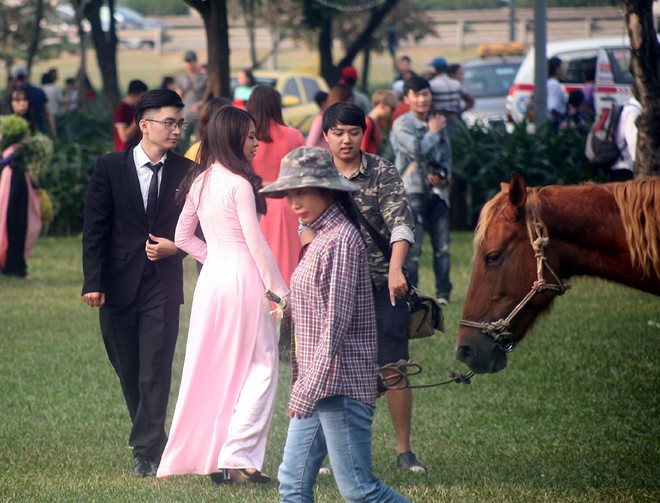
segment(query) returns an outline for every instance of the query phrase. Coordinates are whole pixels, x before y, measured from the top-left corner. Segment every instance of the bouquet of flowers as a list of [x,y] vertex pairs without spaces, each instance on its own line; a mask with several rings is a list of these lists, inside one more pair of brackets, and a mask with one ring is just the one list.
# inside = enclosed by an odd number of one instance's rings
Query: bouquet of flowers
[[[31,135],[27,121],[16,115],[0,116],[0,133],[2,138],[0,143],[1,153],[5,156],[2,160],[2,165],[8,165],[25,170],[35,187],[39,186],[51,163],[53,155],[53,144],[50,138],[41,134]],[[41,205],[43,222],[47,224],[51,223],[54,216],[52,203],[48,195],[43,189],[39,189],[39,198]]]

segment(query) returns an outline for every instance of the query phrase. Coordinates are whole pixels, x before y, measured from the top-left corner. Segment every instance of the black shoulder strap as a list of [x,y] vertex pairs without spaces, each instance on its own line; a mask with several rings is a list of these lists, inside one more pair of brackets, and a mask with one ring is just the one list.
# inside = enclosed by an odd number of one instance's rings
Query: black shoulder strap
[[391,247],[387,241],[373,226],[365,217],[355,202],[351,195],[349,198],[355,210],[359,222],[367,231],[381,251],[388,262],[391,260]]

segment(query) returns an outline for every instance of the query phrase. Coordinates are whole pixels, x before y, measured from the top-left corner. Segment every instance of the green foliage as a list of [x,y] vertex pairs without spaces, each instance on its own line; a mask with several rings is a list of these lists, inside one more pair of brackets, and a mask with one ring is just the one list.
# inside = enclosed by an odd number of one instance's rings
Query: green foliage
[[53,143],[51,139],[42,134],[37,134],[22,141],[15,153],[15,159],[14,163],[18,166],[24,168],[34,183],[39,185],[50,167],[53,155]]
[[84,204],[89,181],[97,156],[112,150],[112,142],[111,133],[112,129],[111,110],[101,101],[91,106],[77,109],[70,113],[58,117],[58,138],[55,142],[52,165],[44,184],[52,200],[55,217],[49,228],[50,233],[60,235],[78,234],[82,229]]
[[12,114],[0,117],[0,131],[2,139],[0,150],[4,150],[8,147],[21,141],[30,135],[29,124],[25,119],[17,115]]
[[482,205],[500,190],[500,182],[508,182],[512,172],[521,173],[529,186],[541,186],[555,184],[573,184],[589,180],[598,179],[602,176],[596,172],[584,155],[584,146],[588,130],[568,127],[554,134],[548,125],[541,127],[536,133],[528,131],[527,123],[515,124],[513,131],[509,133],[502,127],[485,127],[479,124],[470,127],[462,126],[452,137],[453,171],[455,175],[466,180],[468,188],[468,197],[472,213],[471,221],[475,224]]

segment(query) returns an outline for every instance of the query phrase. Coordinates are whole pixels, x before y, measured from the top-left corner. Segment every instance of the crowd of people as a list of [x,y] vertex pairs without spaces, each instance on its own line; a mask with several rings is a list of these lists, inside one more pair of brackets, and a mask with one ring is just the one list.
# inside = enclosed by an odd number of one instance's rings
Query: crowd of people
[[[99,157],[89,184],[84,213],[82,300],[99,309],[100,327],[108,357],[118,376],[132,424],[128,441],[133,450],[133,472],[136,476],[209,475],[214,484],[268,483],[272,478],[262,471],[267,439],[275,404],[279,358],[275,316],[292,317],[295,335],[290,342],[293,379],[289,404],[290,425],[278,476],[282,501],[313,501],[313,486],[327,456],[341,496],[348,501],[408,501],[379,480],[371,466],[371,423],[378,393],[377,368],[410,360],[406,292],[419,283],[419,262],[426,230],[432,239],[435,296],[442,304],[450,303],[449,194],[452,178],[451,137],[462,114],[475,103],[461,83],[461,68],[439,57],[429,62],[427,76],[416,75],[407,56],[400,57],[392,88],[376,90],[370,98],[356,89],[357,71],[348,66],[326,96],[317,96],[320,110],[307,136],[283,122],[281,95],[272,87],[256,84],[249,70],[242,71],[233,99],[205,99],[206,78],[193,51],[187,51],[181,77],[164,79],[162,88],[149,90],[142,80],[133,80],[113,115],[114,152]],[[57,72],[44,75],[43,90],[30,85],[25,71],[18,69],[5,112],[26,117],[33,131],[56,131],[50,104],[69,111],[76,101],[54,88]],[[192,305],[182,377],[171,429],[167,435],[165,422],[183,293],[183,258],[187,253],[200,264]],[[396,466],[408,472],[423,473],[426,469],[412,449],[413,399],[411,389],[390,389],[384,392],[395,434]],[[174,151],[188,130],[200,138],[183,157]],[[553,113],[566,114],[555,83],[548,81]],[[382,157],[384,142],[392,147],[393,163]],[[552,63],[551,81],[561,74],[561,64]],[[582,101],[570,105],[584,112]]]
[[[252,84],[240,100],[213,99],[200,106],[200,96],[187,96],[180,82],[193,83],[197,55],[185,53],[185,76],[168,88],[148,90],[142,81],[132,81],[113,119],[117,152],[100,156],[91,179],[85,209],[83,239],[84,303],[100,309],[101,331],[108,355],[119,377],[132,425],[130,436],[136,476],[208,474],[216,484],[271,481],[262,471],[267,437],[274,406],[279,361],[276,325],[266,291],[283,301],[279,308],[285,317],[292,316],[295,329],[290,356],[294,373],[289,405],[291,424],[278,476],[282,501],[312,501],[314,482],[327,457],[341,495],[348,501],[408,501],[380,481],[371,468],[371,421],[378,394],[377,367],[410,359],[406,293],[418,280],[417,266],[425,227],[431,231],[435,255],[438,298],[449,303],[448,199],[452,162],[444,115],[432,112],[433,95],[428,81],[415,75],[405,81],[401,99],[389,88],[375,92],[366,111],[358,105],[357,72],[350,66],[329,93],[307,137],[283,123],[281,95],[272,87]],[[183,372],[171,430],[165,434],[165,419],[183,278],[181,260],[187,253],[201,264],[193,299]],[[410,389],[389,389],[385,394],[395,433],[396,464],[403,470],[420,473],[426,470],[412,449],[413,399]],[[173,150],[196,119],[199,140],[183,158]],[[396,156],[394,164],[378,155],[387,131]],[[408,107],[389,125],[396,108]],[[386,242],[391,250],[380,249],[379,238]]]

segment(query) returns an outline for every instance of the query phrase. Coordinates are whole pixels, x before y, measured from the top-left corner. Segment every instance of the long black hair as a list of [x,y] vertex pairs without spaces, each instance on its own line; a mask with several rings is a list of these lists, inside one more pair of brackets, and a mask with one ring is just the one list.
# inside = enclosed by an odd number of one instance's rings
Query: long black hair
[[281,125],[285,125],[282,113],[282,102],[280,93],[275,89],[267,85],[258,85],[253,88],[246,105],[247,111],[255,118],[256,135],[258,140],[268,143],[273,141],[270,135],[270,123],[273,121]]
[[357,209],[350,193],[345,191],[327,189],[325,188],[318,188],[319,191],[324,198],[329,201],[332,201],[337,204],[350,222],[359,230],[360,228],[357,213]]
[[206,172],[210,166],[217,161],[230,171],[246,179],[252,186],[255,198],[257,213],[266,215],[267,209],[265,198],[257,192],[263,187],[263,179],[255,173],[250,162],[243,153],[243,145],[248,136],[250,128],[254,123],[252,116],[244,110],[232,106],[221,108],[212,114],[202,135],[200,148],[198,156],[199,164],[187,174],[182,184],[181,194],[184,198],[198,174]]

